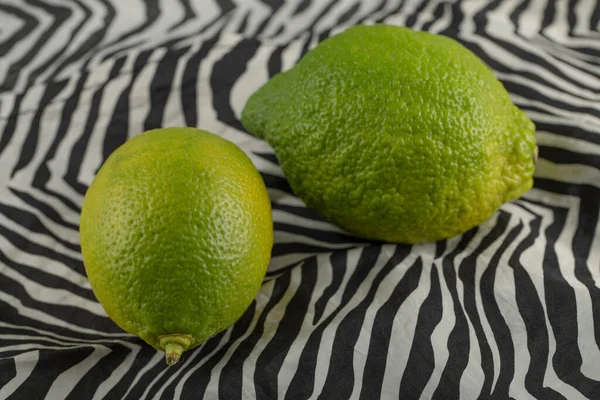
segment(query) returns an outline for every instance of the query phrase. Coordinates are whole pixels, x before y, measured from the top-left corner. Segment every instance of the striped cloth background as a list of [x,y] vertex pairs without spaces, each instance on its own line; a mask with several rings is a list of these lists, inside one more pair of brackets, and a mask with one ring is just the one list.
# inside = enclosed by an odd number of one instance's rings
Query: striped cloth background
[[[417,1],[403,0],[0,0],[0,399],[399,399],[600,399],[600,6],[596,0]],[[305,52],[326,37],[357,24],[376,22],[408,26],[453,37],[480,56],[504,83],[512,98],[536,123],[540,153],[534,188],[518,200],[504,206],[490,220],[460,237],[414,246],[368,242],[344,233],[309,209],[292,193],[269,145],[245,132],[238,119],[248,96],[271,76],[294,65]],[[266,182],[273,205],[275,243],[268,275],[256,300],[236,325],[185,355],[180,364],[167,369],[162,354],[119,330],[107,317],[90,290],[80,255],[78,225],[83,195],[103,160],[128,138],[150,128],[179,125],[198,126],[233,141],[249,155]]]

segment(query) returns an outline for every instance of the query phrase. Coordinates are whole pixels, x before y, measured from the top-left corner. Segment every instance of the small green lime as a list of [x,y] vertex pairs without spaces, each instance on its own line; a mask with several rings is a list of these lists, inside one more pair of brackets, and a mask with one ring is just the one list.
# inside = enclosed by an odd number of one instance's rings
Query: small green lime
[[124,330],[140,337],[155,348],[165,351],[168,365],[175,364],[183,351],[194,347],[236,322],[255,298],[265,275],[273,242],[273,234],[270,201],[262,178],[248,157],[234,144],[210,133],[193,128],[168,128],[149,131],[133,138],[112,153],[103,165],[87,191],[83,204],[80,229],[84,265],[95,295],[113,321]]

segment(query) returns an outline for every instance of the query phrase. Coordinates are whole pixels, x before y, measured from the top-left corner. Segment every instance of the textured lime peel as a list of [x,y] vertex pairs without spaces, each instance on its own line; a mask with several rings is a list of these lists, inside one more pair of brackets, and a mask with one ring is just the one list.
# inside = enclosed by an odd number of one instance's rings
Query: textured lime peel
[[139,337],[151,346],[166,353],[167,364],[174,365],[185,351],[189,351],[235,323],[251,305],[262,284],[270,258],[273,241],[273,227],[270,200],[262,177],[246,154],[234,144],[216,135],[194,128],[166,128],[148,131],[132,138],[112,153],[101,167],[85,196],[80,223],[81,246],[86,273],[96,297],[110,318],[122,329]]
[[404,27],[377,24],[369,26],[356,26],[323,41],[308,53],[292,68],[273,77],[250,97],[242,113],[242,122],[247,130],[268,141],[273,148],[292,189],[306,204],[331,222],[360,237],[403,243],[416,243],[444,239],[464,232],[488,219],[503,203],[517,198],[532,187],[535,153],[535,125],[511,100],[502,84],[479,58],[458,42],[450,38]]
[[158,337],[157,345],[156,346],[165,352],[166,362],[169,366],[175,365],[179,360],[183,352],[189,348],[194,342],[192,335],[174,334],[170,334],[168,335],[162,335]]

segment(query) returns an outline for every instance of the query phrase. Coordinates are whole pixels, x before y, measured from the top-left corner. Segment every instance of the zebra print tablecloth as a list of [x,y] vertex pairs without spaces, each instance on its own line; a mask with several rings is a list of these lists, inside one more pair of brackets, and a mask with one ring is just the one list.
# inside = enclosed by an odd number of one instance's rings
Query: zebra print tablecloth
[[[0,399],[317,399],[600,399],[600,7],[595,0],[421,1],[147,0],[0,0]],[[245,132],[238,119],[248,96],[276,72],[287,69],[320,40],[355,24],[375,22],[402,25],[455,37],[482,58],[503,82],[514,100],[536,123],[540,155],[534,188],[517,201],[505,205],[488,222],[458,238],[413,247],[369,242],[349,236],[304,207],[288,186],[270,146]],[[109,320],[89,289],[79,248],[78,223],[83,194],[103,160],[127,138],[151,128],[178,125],[197,126],[228,138],[246,151],[262,174],[272,199],[276,241],[268,276],[255,302],[236,325],[185,356],[179,365],[167,369],[162,354],[123,332]]]

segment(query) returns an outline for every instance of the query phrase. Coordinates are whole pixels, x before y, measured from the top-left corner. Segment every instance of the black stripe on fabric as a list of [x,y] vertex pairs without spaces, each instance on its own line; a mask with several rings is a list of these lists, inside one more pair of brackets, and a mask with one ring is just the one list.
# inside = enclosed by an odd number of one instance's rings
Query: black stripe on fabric
[[[431,340],[431,336],[435,328],[440,323],[442,316],[441,289],[437,266],[433,265],[427,266],[430,270],[429,278],[430,284],[430,291],[418,311],[418,317],[415,328],[413,341],[408,356],[407,363],[400,381],[399,392],[399,399],[418,398],[421,394],[433,372],[435,364],[434,352]],[[374,370],[369,379],[374,380],[373,391],[379,397],[386,362],[386,358],[382,355],[380,360],[374,360],[372,364],[367,363],[368,368],[365,368],[365,379],[367,371]],[[377,333],[371,339],[375,346],[378,342]],[[370,394],[366,392],[362,398],[368,399]],[[379,371],[380,379],[374,372]]]
[[[229,399],[245,399],[241,390],[244,378],[243,369],[243,365],[264,334],[266,318],[271,311],[282,299],[289,287],[291,282],[289,274],[285,274],[273,282],[274,287],[272,295],[263,310],[259,310],[260,314],[255,328],[240,344],[237,349],[235,349],[230,358],[223,368],[219,385],[219,394],[220,398]],[[256,371],[254,379],[259,378]]]
[[308,8],[312,2],[312,0],[302,0],[298,5],[296,9],[292,15],[292,17],[297,15],[299,14]]
[[228,12],[215,17],[208,23],[196,31],[190,32],[186,32],[186,34],[181,36],[175,36],[171,39],[165,41],[156,46],[157,47],[171,48],[180,46],[181,41],[189,38],[195,36],[200,36],[211,29],[218,23],[223,20],[222,25],[218,32],[218,35],[222,33],[232,19],[234,13]]
[[260,0],[260,2],[270,7],[271,9],[271,14],[272,14],[285,4],[285,1],[283,0]]
[[[544,58],[528,50],[495,36],[489,36],[484,27],[477,23],[474,35],[481,39],[492,42],[514,56],[528,61],[530,65],[535,65],[557,77],[580,89],[588,89],[588,87],[563,72]],[[512,74],[518,73],[522,77],[542,85],[559,93],[565,92],[565,89],[558,86],[551,80],[545,80],[542,76],[535,73],[530,69],[523,69],[517,70],[504,62],[499,61],[481,48],[479,44],[475,42],[469,42],[462,38],[457,38],[459,41],[473,52],[487,64],[492,70]],[[585,97],[581,97],[578,92],[571,89],[568,94],[585,99]],[[538,94],[534,99],[539,98]]]
[[586,165],[600,170],[600,155],[570,151],[562,148],[540,145],[539,146],[539,157],[558,164],[576,165]]
[[77,347],[79,348],[64,349],[60,351],[47,349],[39,349],[39,359],[34,369],[29,378],[25,380],[13,394],[9,398],[10,400],[29,399],[44,399],[52,385],[61,374],[70,368],[80,363],[92,354],[94,348],[88,347]]
[[280,190],[294,196],[294,193],[288,182],[286,178],[274,175],[259,171],[264,182],[267,187]]
[[267,67],[268,71],[269,78],[273,77],[277,74],[281,72],[282,64],[282,54],[286,46],[277,46],[274,51],[270,55]]
[[[490,346],[482,324],[479,312],[477,308],[476,291],[476,285],[478,285],[476,278],[476,268],[482,267],[477,265],[477,260],[480,254],[484,252],[505,233],[508,226],[508,216],[502,218],[498,218],[497,222],[490,232],[485,236],[478,247],[469,255],[465,259],[461,264],[458,275],[463,284],[464,290],[464,299],[463,301],[466,313],[473,327],[478,342],[481,355],[481,365],[484,375],[484,379],[478,400],[490,399],[491,393],[494,370],[493,358]],[[480,293],[481,297],[493,296],[493,293]]]
[[588,290],[592,304],[593,319],[595,328],[594,332],[596,344],[600,347],[600,293],[592,276],[590,270],[593,268],[600,268],[600,265],[587,265],[587,260],[591,252],[593,247],[598,245],[598,238],[594,241],[596,227],[600,222],[600,189],[594,188],[596,190],[589,190],[591,196],[583,197],[580,202],[580,209],[577,230],[574,236],[572,245],[575,258],[575,275],[578,280],[585,285]]
[[203,42],[199,50],[193,55],[189,59],[184,69],[182,80],[180,96],[181,96],[182,111],[184,116],[186,126],[195,127],[199,126],[197,111],[198,98],[197,85],[199,72],[201,67],[201,63],[207,56],[217,43],[220,37],[220,31],[217,34]]
[[448,5],[448,3],[444,2],[439,2],[434,9],[432,14],[433,16],[430,21],[427,21],[423,26],[422,30],[425,31],[429,32],[431,30],[431,26],[437,21],[441,19],[444,14],[444,10]]
[[[139,39],[135,41],[130,42],[125,45],[120,45],[114,48],[108,53],[103,55],[100,62],[106,62],[118,57],[123,56],[131,52],[131,53],[136,51],[140,48],[144,47],[145,41],[144,39]],[[90,58],[84,63],[84,68],[88,69],[88,64],[93,60]],[[150,50],[155,50],[160,46],[155,46]],[[163,47],[168,47],[167,45]]]
[[306,258],[302,258],[287,265],[280,267],[276,269],[268,270],[265,278],[263,282],[267,282],[271,280],[275,280],[282,275],[287,273],[303,262],[307,259],[315,255],[302,255]]
[[[77,108],[87,80],[88,74],[84,72],[80,75],[73,93],[66,101],[64,105],[59,126],[55,134],[54,139],[44,158],[34,176],[33,185],[48,195],[57,199],[76,212],[80,212],[80,205],[76,204],[64,195],[47,188],[46,185],[50,178],[50,171],[47,164],[55,157],[57,150],[61,142],[67,134],[71,125],[71,120]],[[24,201],[36,207],[51,219],[64,225],[78,230],[78,226],[71,224],[67,224],[55,210],[28,195],[23,192],[20,196]],[[13,189],[16,195],[20,193]]]
[[[17,19],[22,23],[18,30],[8,39],[0,43],[0,55],[6,55],[14,45],[28,36],[35,28],[39,23],[38,19],[21,9],[6,3],[0,3],[0,10],[9,15]],[[0,92],[2,89],[0,85]]]
[[411,27],[413,27],[417,20],[417,18],[422,12],[429,4],[431,0],[423,0],[425,1],[420,1],[418,7],[415,8],[414,12],[409,15],[405,22],[404,26]]
[[446,240],[441,240],[435,243],[436,247],[435,254],[435,259],[437,259],[441,258],[444,254],[448,246],[448,241]]
[[[68,8],[57,6],[50,6],[49,4],[36,1],[35,3],[53,16],[54,21],[52,25],[42,36],[46,40],[53,38],[55,32],[68,20],[72,17],[72,11]],[[34,85],[37,77],[46,70],[52,67],[56,62],[67,50],[70,44],[70,41],[64,41],[62,47],[57,49],[52,55],[44,59],[44,62],[29,73],[28,82],[27,86],[29,87]],[[45,43],[41,43],[37,49],[32,49],[32,58],[35,57],[41,48],[45,47]],[[52,44],[56,44],[58,43],[55,39]],[[82,24],[80,24],[78,28],[80,28]]]
[[360,1],[357,1],[356,3],[351,6],[348,10],[338,17],[337,21],[336,22],[336,26],[342,25],[343,24],[351,19],[359,10],[361,5]]
[[[385,19],[397,13],[404,7],[406,0],[399,0],[399,1],[396,7],[386,13],[375,20],[375,23],[383,23]],[[372,13],[377,13],[384,9],[387,4],[387,0],[383,0]],[[369,16],[366,16],[358,21],[361,23],[365,22],[365,20],[369,18]]]
[[69,222],[64,220],[60,214],[53,208],[49,205],[38,200],[26,193],[17,190],[13,188],[10,188],[10,191],[24,202],[31,206],[41,213],[46,217],[56,223],[61,225],[66,228],[74,230],[78,230],[78,225]]
[[[332,251],[332,249],[324,246],[318,246],[304,243],[300,242],[287,242],[285,243],[275,243],[272,250],[272,255],[273,257],[291,254],[296,253],[305,253],[309,254],[318,253],[326,253]],[[347,246],[351,248],[351,245]]]
[[[30,346],[35,345],[41,347],[46,346],[59,347],[58,351],[72,347],[72,344],[64,343],[57,343],[50,338],[44,337],[43,336],[27,337],[22,336],[9,339],[0,336],[0,358],[12,358],[26,351],[22,350],[8,349],[9,346],[13,346],[26,345]],[[11,333],[3,331],[3,335],[10,335]]]
[[[366,312],[370,304],[374,302],[375,296],[382,282],[389,276],[391,272],[398,269],[410,252],[411,246],[397,246],[392,256],[374,278],[366,296],[356,307],[349,311],[337,327],[334,340],[325,383],[320,397],[325,399],[334,398],[349,398],[355,383],[353,363],[355,347],[364,323]],[[392,303],[385,308],[385,304],[378,310],[384,312],[393,310],[389,307],[396,306],[400,308],[400,304],[417,288],[422,269],[422,262],[419,258],[406,272],[395,288],[393,293],[398,296]],[[395,314],[390,313],[386,315],[389,320],[394,320]],[[362,385],[370,385],[370,381],[364,381]],[[379,326],[374,324],[374,331],[379,330]],[[402,294],[398,295],[399,289]],[[347,304],[347,301],[341,303]]]
[[[270,298],[263,310],[258,310],[260,314],[255,328],[239,345],[233,352],[229,361],[224,367],[228,369],[229,382],[239,388],[241,388],[241,382],[243,378],[242,371],[243,364],[249,354],[261,339],[264,332],[266,319],[270,312],[282,299],[290,285],[290,278],[289,274],[284,274],[280,278],[273,281],[274,288]],[[184,398],[200,398],[204,396],[208,384],[211,376],[211,372],[214,367],[228,350],[229,346],[225,345],[199,368],[191,374],[184,384],[181,397]],[[248,327],[243,330],[235,328],[241,325],[236,323],[230,340],[229,345],[247,331]],[[251,320],[254,313],[254,303],[246,313],[252,315],[248,319],[248,324]],[[240,398],[241,394],[234,393],[232,398]],[[203,350],[203,354],[207,355],[210,352]]]
[[260,0],[264,3],[268,5],[271,9],[268,16],[266,17],[255,32],[248,32],[256,37],[263,36],[264,29],[270,24],[274,17],[280,9],[282,7],[285,5],[285,0]]
[[[594,9],[591,16],[590,17],[590,27],[597,27],[600,26],[600,2],[596,2]],[[598,31],[594,31],[593,28],[591,34],[598,33]]]
[[490,25],[487,15],[491,12],[493,13],[496,8],[502,4],[502,0],[492,0],[488,2],[475,13],[473,17],[473,22],[474,20],[476,26],[487,27]]
[[11,179],[20,170],[24,168],[33,158],[37,147],[40,130],[40,124],[42,116],[46,108],[66,86],[67,80],[48,84],[37,107],[28,133],[23,144],[23,147],[20,152],[20,156],[16,164],[11,173]]
[[[104,341],[115,340],[123,340],[127,337],[124,332],[107,318],[105,318],[106,322],[103,322],[102,326],[92,326],[83,321],[84,325],[89,328],[98,330],[98,333],[92,333],[84,332],[49,323],[44,322],[38,319],[28,317],[27,314],[20,309],[16,309],[10,304],[0,300],[0,310],[2,310],[2,322],[8,324],[20,327],[24,329],[32,328],[31,335],[41,334],[34,331],[34,329],[45,331],[54,334],[70,338],[70,342],[74,342],[78,339],[91,340],[96,340],[101,339]],[[120,334],[122,336],[109,339],[102,333]],[[21,300],[21,304],[24,304]],[[71,312],[72,309],[67,312]]]
[[[26,326],[18,325],[9,326],[11,325],[4,325],[5,320],[2,320],[3,325],[2,326],[3,334],[12,335],[16,335],[20,337],[33,336],[39,335],[41,334]],[[50,340],[60,341],[60,344],[65,346],[70,345],[84,343],[79,340],[74,338],[62,337],[60,338],[49,335],[47,336],[40,336],[39,340],[49,341]]]
[[[16,7],[6,4],[0,4],[0,9],[6,13],[14,16],[24,23],[22,25],[7,41],[0,43],[0,55],[5,55],[18,43],[25,40],[25,38],[31,34],[39,24],[37,18]],[[17,63],[9,65],[5,81],[0,83],[0,93],[4,91],[9,91],[15,87],[21,66]]]
[[[246,70],[247,64],[256,53],[260,46],[260,42],[255,39],[243,39],[218,61],[214,64],[210,78],[210,84],[213,89],[212,103],[218,120],[242,132],[246,132],[241,122],[236,117],[231,105],[231,91],[234,85]],[[199,119],[202,120],[202,115]]]
[[[104,6],[105,17],[103,18],[104,24],[94,32],[88,35],[78,48],[65,58],[56,68],[53,77],[57,76],[68,66],[73,63],[83,59],[87,59],[79,70],[84,72],[89,62],[90,49],[96,49],[105,37],[115,18],[116,12],[109,0],[99,0],[98,3]],[[81,7],[85,15],[81,22],[74,30],[69,41],[72,42],[75,38],[78,32],[87,24],[89,24],[89,20],[92,16],[92,11],[79,0],[75,0],[77,4]]]
[[316,284],[319,266],[316,257],[312,257],[304,262],[300,268],[301,274],[301,281],[296,291],[286,307],[283,317],[277,326],[273,340],[268,342],[256,360],[256,367],[254,381],[257,387],[257,399],[271,399],[277,397],[278,382],[277,377],[285,358],[298,335],[302,326]]
[[[559,44],[553,40],[548,38],[544,33],[544,29],[540,29],[540,36],[542,38],[547,39],[548,44],[555,46],[557,49],[566,48],[575,50],[580,53],[590,56],[600,56],[600,52],[596,51],[595,49],[583,47],[578,47],[577,45],[570,43],[563,43]],[[532,0],[525,0],[520,3],[509,16],[509,17],[515,28],[513,31],[516,35],[519,35],[517,28],[519,25],[519,18],[523,12],[531,5]],[[567,16],[569,23],[569,36],[574,37],[573,32],[573,28],[575,25],[575,8],[570,6],[571,7],[567,7]],[[528,37],[523,37],[523,40],[530,41],[533,39]],[[562,61],[569,63],[568,58]]]
[[520,18],[524,11],[526,11],[531,5],[531,0],[522,0],[512,11],[508,16],[510,20],[513,24],[513,33],[517,34],[518,36],[517,28],[520,24],[519,18]]
[[58,252],[53,249],[43,246],[31,241],[24,237],[12,231],[1,225],[0,226],[0,235],[4,237],[14,245],[26,254],[30,254],[42,256],[55,260],[84,275],[84,270],[82,262]]
[[193,8],[192,8],[190,0],[179,0],[184,9],[184,14],[180,21],[178,21],[172,25],[169,29],[169,31],[173,31],[174,30],[185,23],[190,20],[193,20],[196,15],[194,12]]
[[[325,330],[355,292],[366,277],[378,258],[381,251],[381,246],[372,246],[363,249],[357,263],[357,267],[348,281],[341,300],[335,310],[324,319],[319,324],[311,333],[304,346],[298,362],[298,368],[291,381],[285,399],[302,399],[312,397],[314,390],[314,384],[317,358],[321,343],[322,338]],[[340,268],[344,266],[344,276],[348,268],[346,255],[340,257],[331,258],[332,268]]]
[[[536,188],[556,193],[577,196],[580,198],[580,211],[578,225],[572,247],[574,252],[575,264],[575,275],[579,281],[585,285],[588,289],[592,303],[592,308],[594,327],[594,331],[596,343],[600,346],[600,296],[595,285],[594,281],[588,268],[593,268],[597,266],[587,266],[586,262],[592,243],[588,241],[594,236],[595,225],[597,222],[597,216],[590,219],[589,215],[598,215],[598,204],[597,199],[600,198],[600,189],[589,185],[567,184],[549,179],[537,178],[534,182]],[[583,242],[582,246],[574,240],[579,240]],[[585,235],[589,235],[589,239],[582,239]],[[583,210],[588,213],[584,214]]]
[[[548,360],[549,338],[545,318],[545,312],[540,298],[531,277],[521,262],[523,252],[532,246],[535,240],[539,236],[541,220],[540,216],[534,214],[534,219],[529,223],[530,233],[517,244],[508,261],[508,266],[513,270],[516,305],[524,322],[527,334],[527,347],[530,358],[529,365],[524,381],[525,390],[534,397],[551,400],[556,399],[565,399],[562,395],[551,388],[545,387],[544,382]],[[544,259],[544,270],[548,269],[548,265]],[[551,286],[545,286],[546,294]],[[564,322],[565,314],[561,314]],[[576,349],[570,348],[571,353]]]
[[[545,105],[554,107],[562,111],[571,111],[580,114],[587,114],[600,117],[600,110],[591,107],[577,106],[570,104],[567,99],[559,99],[546,96],[539,92],[534,87],[511,81],[508,79],[501,79],[502,82],[508,92],[513,94],[517,94],[528,99],[538,101],[542,101]],[[518,74],[522,77],[527,77],[532,80],[536,80],[529,73],[524,72]],[[554,88],[561,93],[565,90],[556,88]],[[571,93],[570,93],[572,96],[577,96]],[[544,84],[546,87],[550,85]],[[543,112],[548,113],[548,110]]]
[[[4,339],[0,340],[0,359],[6,359],[11,360],[12,358],[24,353],[40,350],[44,347],[56,347],[50,351],[58,352],[71,349],[75,347],[91,347],[84,345],[77,345],[61,343],[56,343],[46,338],[42,337],[31,338],[24,337],[18,338]],[[9,346],[20,346],[25,345],[30,347],[27,349],[8,349]]]
[[[364,24],[367,19],[368,19],[373,15],[380,13],[384,9],[388,2],[387,0],[380,0],[376,7],[369,13],[365,14],[356,20],[356,25]],[[379,23],[393,12],[389,12],[384,15],[379,17],[379,19],[373,21],[376,23]],[[395,11],[397,12],[401,5],[403,0],[399,0],[399,6],[396,7]]]
[[97,301],[91,290],[83,288],[61,277],[44,270],[22,263],[15,261],[7,256],[0,248],[0,261],[4,264],[3,268],[9,268],[17,272],[26,279],[36,283],[47,288],[59,289],[68,291],[70,293],[92,301]]
[[256,152],[252,153],[262,158],[275,164],[279,165],[279,163],[275,153],[261,153]]
[[102,86],[96,90],[92,97],[90,108],[82,134],[75,143],[68,159],[68,166],[66,175],[64,179],[76,192],[83,196],[87,190],[87,186],[80,182],[79,183],[78,177],[82,162],[94,127],[98,120],[100,113],[100,107],[104,93],[105,86]]
[[457,273],[455,264],[455,260],[458,255],[466,252],[469,245],[473,240],[480,228],[476,228],[469,231],[463,235],[458,244],[447,256],[442,259],[442,269],[446,284],[452,300],[455,322],[447,340],[448,358],[444,368],[438,385],[432,397],[432,400],[444,400],[448,398],[459,398],[460,394],[460,380],[467,366],[469,358],[469,354],[472,344],[470,341],[469,328],[466,316],[462,309],[461,300],[457,288]]
[[232,1],[233,0],[219,0],[215,3],[219,6],[220,9],[222,14],[227,14],[236,9],[237,4]]
[[331,264],[331,268],[332,278],[330,284],[326,287],[321,296],[315,303],[313,320],[313,324],[316,325],[320,322],[324,314],[325,309],[328,303],[339,289],[343,281],[347,268],[347,252],[343,251],[337,252],[330,255],[329,260]]
[[[317,16],[312,18],[312,22],[302,31],[307,32],[311,32],[314,34],[318,34],[314,30],[318,23],[325,17],[326,17],[333,7],[336,5],[337,1],[335,0],[330,0],[325,7],[321,9],[321,10]],[[299,33],[294,39],[296,39],[303,34]],[[325,31],[328,32],[332,29],[330,28]],[[319,41],[323,40],[327,36],[325,36]],[[323,0],[319,1],[322,5]]]
[[577,24],[577,19],[575,16],[575,7],[571,7],[571,5],[570,4],[568,8],[567,6],[567,24],[569,28],[568,36],[571,37],[575,36],[573,32],[573,27],[574,29],[576,22]]
[[[575,277],[587,287],[591,299],[592,309],[592,318],[594,326],[594,332],[596,344],[600,346],[600,295],[585,261],[591,250],[593,234],[595,227],[598,222],[598,203],[591,199],[586,199],[581,202],[581,210],[578,223],[579,228],[576,232],[573,241],[573,247],[575,255]],[[580,371],[581,359],[577,358],[576,361],[577,368],[576,373],[569,372],[568,366],[563,366],[562,371],[563,375],[557,371],[559,378],[576,387],[579,391],[592,398],[598,393],[600,393],[600,382],[594,380],[584,376]],[[562,323],[563,318],[556,317],[556,325],[553,325],[553,332],[569,333]],[[558,370],[556,363],[565,361],[556,353],[553,359],[553,363]],[[571,351],[570,357],[577,357]],[[591,265],[589,268],[598,268],[598,266]],[[573,336],[575,342],[577,342],[577,336]],[[563,349],[567,354],[567,345]],[[568,286],[572,291],[572,286]]]
[[600,189],[590,185],[583,184],[567,183],[550,179],[538,177],[534,179],[534,187],[554,193],[570,195],[579,197],[581,199],[589,198],[591,200],[598,200],[600,193]]
[[144,131],[163,127],[162,126],[165,108],[170,94],[172,90],[177,90],[178,83],[174,81],[175,72],[180,59],[189,49],[188,47],[172,50],[168,50],[163,57],[158,63],[155,70],[153,79],[150,84],[150,107],[144,123]]
[[[549,42],[546,38],[539,37],[533,42],[535,45],[544,50],[547,55],[551,57],[559,63],[569,67],[570,69],[574,69],[578,72],[584,73],[593,77],[594,78],[600,78],[600,71],[597,71],[597,68],[600,64],[600,59],[591,59],[587,56],[576,50],[560,46],[553,42]],[[600,57],[600,52],[598,54]]]
[[[552,365],[559,379],[574,387],[589,398],[593,398],[600,391],[600,383],[588,378],[581,373],[582,357],[579,350],[578,341],[578,318],[590,318],[585,316],[579,316],[578,312],[574,288],[564,277],[561,272],[555,245],[565,228],[568,210],[564,208],[543,205],[546,209],[550,208],[553,212],[553,222],[544,232],[547,238],[544,260],[544,283],[546,310],[556,343],[556,349],[552,359]],[[572,242],[576,263],[575,274],[580,281],[585,274],[591,280],[590,274],[585,263],[593,235],[588,232],[584,233],[579,228]],[[589,219],[591,214],[581,212],[579,223],[590,228],[589,222],[596,222],[593,217],[591,221],[581,221],[581,216],[585,215],[584,219]],[[598,310],[598,297],[596,293],[596,307],[592,307],[593,317],[596,322],[600,316]],[[590,288],[594,281],[587,284],[590,293],[597,292],[597,288]],[[597,216],[598,210],[597,204],[595,210]],[[584,211],[594,211],[594,209],[587,209]],[[584,243],[576,243],[579,239]],[[576,251],[583,250],[583,254]],[[546,361],[542,364],[546,366]]]
[[[128,341],[141,347],[134,360],[131,366],[119,380],[119,382],[106,394],[105,399],[125,399],[136,400],[141,399],[144,392],[151,383],[159,374],[164,372],[166,367],[164,359],[162,359],[152,367],[145,371],[139,380],[132,386],[134,380],[137,374],[150,364],[157,351],[142,340],[136,337],[129,340]],[[117,355],[119,351],[129,352],[128,347],[121,350],[124,346],[117,344],[111,344],[111,348]],[[109,372],[100,372],[105,375],[96,375],[92,369],[89,374],[95,375],[96,378],[100,376],[108,377],[112,372],[109,368]],[[116,356],[108,360],[111,364],[116,363]],[[104,365],[101,365],[97,368],[104,370]],[[184,352],[181,360],[188,355]]]
[[[497,380],[495,384],[492,388],[491,399],[506,399],[511,398],[509,395],[509,387],[514,377],[515,365],[515,352],[510,329],[501,312],[495,294],[496,276],[499,265],[500,259],[509,246],[523,229],[523,225],[521,223],[510,230],[490,260],[488,266],[482,275],[480,282],[480,288],[481,298],[485,316],[492,331],[498,350],[500,361],[499,370]],[[511,216],[501,211],[498,218],[498,221],[505,219],[507,225]],[[483,296],[484,292],[488,296]]]
[[322,42],[323,41],[329,37],[331,32],[331,29],[326,29],[318,34],[318,42]]
[[[75,386],[65,400],[71,400],[92,399],[95,393],[100,386],[112,373],[129,356],[132,351],[131,349],[120,344],[114,344],[107,345],[111,352],[100,359],[96,363],[84,376],[80,378]],[[155,350],[145,344],[142,346],[148,346],[148,353],[155,353]],[[122,380],[125,377],[118,377]],[[128,381],[133,382],[133,378]],[[112,397],[105,397],[108,399]]]
[[115,59],[108,78],[107,82],[108,82],[114,79],[120,75],[121,75],[124,64],[125,66],[126,57],[124,56],[125,57],[120,57]]
[[[362,386],[360,396],[361,399],[373,399],[381,397],[381,392],[386,366],[388,355],[388,350],[391,345],[393,325],[400,307],[404,302],[416,289],[420,283],[420,279],[423,268],[423,263],[420,257],[407,269],[405,274],[395,288],[388,300],[380,307],[375,316],[373,325],[375,328],[371,332],[368,352],[362,379]],[[403,371],[393,371],[393,373],[400,375]],[[406,369],[403,374],[406,376]],[[401,393],[399,398],[403,398]]]
[[[49,4],[36,0],[24,0],[30,5],[44,10],[43,12],[52,16],[52,22],[48,28],[40,35],[33,46],[17,61],[17,65],[27,64],[35,58],[42,48],[46,46],[47,42],[52,38],[54,34],[59,28],[71,15],[71,11],[67,8]],[[32,73],[29,77],[27,86],[30,86],[34,83],[35,71],[32,71]],[[58,52],[47,61],[53,61],[61,54]]]
[[[123,42],[137,34],[142,33],[152,25],[159,18],[161,10],[159,6],[159,0],[145,0],[143,4],[144,4],[146,13],[145,14],[146,18],[144,20],[140,25],[133,27],[125,33],[121,35],[117,38],[104,46],[108,48],[114,45],[114,44]],[[118,52],[124,49],[121,48],[104,56],[104,60],[111,58]]]
[[[21,284],[4,275],[0,274],[0,283],[3,293],[14,297],[20,301],[23,306],[30,308],[58,319],[58,320],[67,322],[77,326],[104,332],[113,332],[117,333],[122,332],[111,320],[105,317],[97,315],[83,308],[55,303],[48,303],[39,301],[31,297]],[[22,325],[23,322],[20,315],[15,322]]]
[[455,39],[456,40],[459,35],[461,30],[460,28],[462,24],[464,18],[464,14],[460,8],[460,2],[454,2],[449,6],[451,15],[450,20],[450,24],[444,29],[438,33]]
[[554,2],[552,1],[548,1],[547,3],[546,1],[546,6],[543,11],[543,17],[539,33],[542,35],[546,36],[544,31],[551,25],[554,19],[556,11]]
[[[600,135],[577,125],[568,125],[555,122],[552,123],[542,122],[534,118],[534,121],[538,131],[545,131],[562,136],[581,140],[600,145]],[[547,113],[547,111],[543,111],[541,112]]]
[[325,221],[317,212],[313,210],[306,207],[289,205],[285,204],[277,203],[272,203],[272,209],[277,210],[291,214],[296,215],[300,217],[317,221]]
[[[370,246],[364,248],[358,261],[355,272],[353,273],[348,282],[342,296],[341,305],[347,304],[349,300],[353,297],[360,286],[366,278],[378,259],[382,250],[381,246]],[[410,246],[399,245],[395,245],[396,249],[394,253],[394,257],[398,254],[404,254],[410,251]]]
[[[310,33],[304,37],[304,43],[301,49],[298,59],[301,60],[306,54],[310,49],[311,43],[312,43],[313,33]],[[300,40],[302,39],[296,38],[293,40]]]
[[16,94],[12,111],[7,118],[7,123],[4,128],[0,137],[0,155],[2,153],[12,138],[14,134],[17,120],[19,116],[20,111],[21,103],[23,99],[23,95],[17,95]]
[[[2,372],[0,375],[0,388],[5,387],[8,383],[10,381],[16,376],[16,368],[15,363],[13,359],[7,357],[0,359],[0,369]],[[4,340],[0,340],[0,347],[4,348],[8,343]]]
[[277,37],[283,33],[285,29],[285,27],[283,24],[279,26],[279,27],[273,36],[273,37]]
[[[275,231],[281,231],[298,234],[328,243],[343,244],[350,244],[361,241],[355,237],[334,232],[325,231],[317,229],[308,228],[301,226],[274,221],[274,227]],[[0,209],[1,211],[1,204]]]
[[127,141],[129,129],[130,99],[131,91],[136,79],[150,58],[152,51],[144,51],[137,55],[133,65],[133,69],[131,73],[132,77],[128,85],[120,94],[109,123],[104,137],[103,150],[103,162],[120,146]]
[[247,11],[249,12],[246,12],[241,22],[239,27],[237,29],[237,33],[241,35],[242,35],[245,33],[248,21],[249,16],[251,15],[251,11]]

